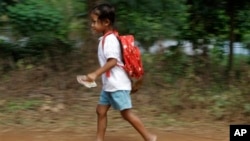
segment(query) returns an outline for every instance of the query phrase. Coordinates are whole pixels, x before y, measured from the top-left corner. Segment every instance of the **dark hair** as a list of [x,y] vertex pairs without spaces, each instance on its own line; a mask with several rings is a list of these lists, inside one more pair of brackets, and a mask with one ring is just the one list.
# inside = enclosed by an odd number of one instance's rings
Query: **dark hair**
[[97,15],[99,20],[102,21],[106,20],[107,18],[110,21],[111,25],[114,25],[115,21],[115,9],[112,5],[105,3],[104,4],[100,4],[94,7],[90,12],[91,13]]

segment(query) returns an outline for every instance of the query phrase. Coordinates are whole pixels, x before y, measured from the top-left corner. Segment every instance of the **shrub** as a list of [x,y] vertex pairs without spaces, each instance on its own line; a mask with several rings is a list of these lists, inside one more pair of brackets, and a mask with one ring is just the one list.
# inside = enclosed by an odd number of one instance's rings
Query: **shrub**
[[14,6],[12,6],[8,7],[8,16],[10,17],[10,21],[15,27],[17,31],[23,35],[27,36],[31,36],[35,33],[43,31],[47,31],[51,33],[55,33],[59,31],[59,30],[62,25],[63,18],[62,14],[58,10],[47,4],[43,1],[31,0],[26,0],[25,2],[19,3]]

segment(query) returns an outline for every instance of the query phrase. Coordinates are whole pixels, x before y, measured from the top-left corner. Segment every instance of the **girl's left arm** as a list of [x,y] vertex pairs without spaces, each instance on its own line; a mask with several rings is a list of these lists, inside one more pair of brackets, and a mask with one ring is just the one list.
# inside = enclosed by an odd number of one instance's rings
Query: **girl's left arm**
[[98,77],[115,66],[117,65],[117,59],[113,58],[109,58],[104,66],[103,66],[99,68],[95,71],[91,73],[87,74],[87,78],[88,80],[86,81],[95,81],[97,77]]

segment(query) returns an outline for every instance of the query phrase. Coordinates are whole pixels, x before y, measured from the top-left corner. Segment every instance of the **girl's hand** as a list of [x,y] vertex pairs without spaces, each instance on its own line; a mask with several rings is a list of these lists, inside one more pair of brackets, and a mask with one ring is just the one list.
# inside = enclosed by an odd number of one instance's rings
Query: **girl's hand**
[[78,75],[77,78],[78,83],[79,83],[89,88],[96,87],[97,85],[94,81],[90,82],[87,77],[86,75]]
[[140,78],[140,79],[133,81],[132,79],[132,88],[131,93],[133,93],[137,92],[140,87],[141,87],[143,82],[143,78]]
[[96,80],[97,76],[98,75],[94,72],[92,73],[91,73],[87,75],[86,76],[87,81],[86,79],[86,81],[92,82]]

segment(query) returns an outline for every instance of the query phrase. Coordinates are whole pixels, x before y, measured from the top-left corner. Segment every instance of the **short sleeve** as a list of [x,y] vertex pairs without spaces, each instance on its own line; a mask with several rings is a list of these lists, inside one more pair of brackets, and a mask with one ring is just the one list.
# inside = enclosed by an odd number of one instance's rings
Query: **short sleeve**
[[116,36],[112,34],[110,35],[108,35],[105,39],[103,50],[104,50],[104,54],[105,58],[114,58],[120,60],[120,45],[118,40]]

